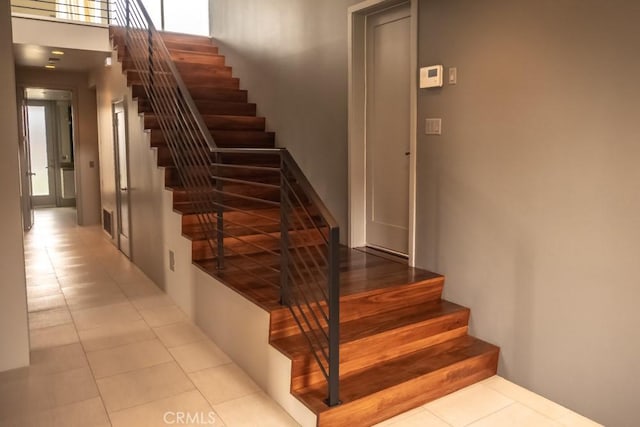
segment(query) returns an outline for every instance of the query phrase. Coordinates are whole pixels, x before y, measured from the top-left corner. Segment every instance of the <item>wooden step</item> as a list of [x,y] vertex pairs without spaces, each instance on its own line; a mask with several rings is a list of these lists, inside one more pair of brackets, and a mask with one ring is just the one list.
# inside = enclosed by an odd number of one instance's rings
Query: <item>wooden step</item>
[[209,53],[205,53],[172,49],[170,52],[171,57],[174,62],[181,62],[193,64],[202,64],[218,66],[225,66],[225,57],[222,55],[214,55]]
[[496,374],[499,349],[492,345],[469,336],[464,336],[405,355],[341,377],[340,405],[330,408],[325,404],[326,392],[326,385],[318,384],[299,390],[294,390],[293,394],[318,415],[318,426],[351,427],[356,418],[360,426],[370,426]]
[[[228,143],[223,140],[218,139],[214,139],[214,141],[218,147],[223,148],[273,148],[273,143],[266,142],[261,146],[249,141]],[[158,166],[168,167],[169,166],[174,166],[174,162],[171,151],[167,145],[155,145],[157,148],[157,152]],[[236,164],[248,165],[255,165],[259,163],[258,155],[250,154],[237,154],[236,157]],[[212,164],[217,159],[215,154],[210,152],[206,147],[200,153],[204,156],[208,156]],[[245,176],[253,176],[250,170],[247,170]],[[166,185],[170,186],[176,182],[166,181]],[[232,155],[230,154],[225,154],[225,159],[230,159]],[[152,130],[151,135],[160,131],[158,130]],[[231,159],[230,161],[225,161],[225,163],[231,163]],[[189,152],[195,152],[195,150],[189,150]],[[240,144],[244,142],[244,146]]]
[[184,42],[168,40],[164,40],[165,44],[170,51],[175,50],[205,53],[214,55],[218,55],[218,48],[212,44],[196,43]]
[[[269,234],[235,235],[225,235],[224,241],[225,253],[230,256],[252,255],[268,253],[275,254],[280,251],[280,232],[267,233]],[[297,243],[290,246],[300,248],[304,246],[310,246],[322,244],[315,233],[302,231],[295,231],[289,233],[290,238]],[[209,259],[217,256],[212,249],[207,240],[197,240],[192,242],[192,256],[194,260]]]
[[165,42],[180,42],[185,43],[196,44],[213,45],[213,39],[207,36],[188,34],[172,32],[164,31],[160,31],[159,33],[162,38]]
[[[265,127],[265,120],[263,117],[243,116],[236,116],[228,115],[224,116],[218,115],[203,115],[202,117],[209,129],[216,130],[228,130],[251,131],[264,131]],[[160,129],[160,123],[156,114],[150,113],[144,115],[144,123],[145,129]]]
[[[275,136],[274,132],[233,130],[214,130],[210,131],[216,145],[221,147],[256,148],[271,148],[275,147]],[[156,128],[151,133],[151,146],[156,147],[167,145],[166,140],[162,131]]]
[[[231,195],[224,195],[222,204],[224,211],[249,210],[256,210],[265,209],[276,205],[280,194],[279,190],[266,190],[258,194],[254,194],[255,197],[250,198]],[[174,211],[183,214],[191,214],[199,212],[198,209],[189,202],[173,202]]]
[[[188,175],[190,178],[198,180],[205,178],[210,179],[211,175],[215,172],[214,166],[205,167],[201,166],[189,166],[184,173]],[[183,186],[180,180],[180,175],[174,165],[172,164],[165,166],[165,186],[169,188],[178,188]],[[276,168],[280,165],[267,162],[274,160],[272,155],[271,158],[265,158],[268,156],[257,157],[260,155],[255,155],[251,156],[247,155],[240,156],[242,161],[240,164],[248,163],[272,168]],[[254,171],[245,170],[241,170],[240,173],[244,173],[247,177],[260,176],[260,173],[254,173]],[[268,176],[272,176],[280,172],[270,172]]]
[[[196,102],[199,100],[231,102],[247,102],[247,90],[242,90],[230,88],[217,88],[198,86],[189,86],[189,91]],[[132,94],[134,98],[147,98],[146,92],[141,84],[132,84]]]
[[[245,226],[238,224],[229,222],[229,220],[225,218],[224,223],[224,231],[235,236],[250,236],[259,232],[266,233],[277,233],[280,229],[280,224],[271,222],[264,224],[253,224]],[[182,226],[182,235],[193,241],[206,240],[209,232],[214,228],[199,223]]]
[[[411,278],[394,264],[381,262],[377,267],[365,267],[349,263],[349,269],[340,273],[340,282],[348,291],[342,291],[340,302],[340,315],[341,321],[346,322],[365,317],[378,315],[390,311],[404,309],[408,304],[417,305],[422,304],[426,305],[440,300],[444,282],[444,277],[427,272],[423,272]],[[299,328],[289,310],[278,310],[271,313],[271,339],[275,340],[300,333]],[[364,279],[371,290],[362,290]],[[371,277],[362,277],[363,273],[368,274],[371,270]]]
[[[212,76],[209,78],[203,78],[199,77],[191,78],[187,75],[183,79],[190,89],[193,87],[199,88],[220,89],[230,89],[235,90],[239,89],[239,79],[230,77],[230,73],[225,72],[225,75],[216,76]],[[143,85],[144,81],[140,72],[136,71],[127,71],[126,73],[128,85]],[[168,77],[168,73],[155,72],[154,82],[162,87],[163,81],[175,82],[172,78]]]
[[[267,208],[247,212],[235,211],[225,212],[225,218],[235,223],[246,224],[258,226],[279,225],[280,223],[280,209],[278,208],[269,207]],[[183,228],[186,226],[199,225],[198,217],[192,214],[182,215],[182,224]]]
[[[197,64],[178,62],[176,68],[183,80],[187,83],[197,85],[212,78],[232,78],[232,68],[223,65]],[[139,71],[145,72],[148,71],[146,60],[143,59],[141,62],[134,62],[131,58],[127,58],[122,63],[123,72],[126,72],[129,81],[141,81]],[[160,70],[155,69],[156,74],[160,74]],[[168,72],[168,66],[162,69]],[[138,69],[142,66],[142,70]]]
[[178,71],[185,81],[193,81],[196,86],[200,80],[206,80],[210,78],[225,77],[232,77],[232,68],[227,66],[215,66],[208,64],[198,64],[179,62],[175,64]]
[[[340,372],[344,375],[424,348],[466,335],[470,309],[442,300],[424,304],[412,304],[402,308],[348,321],[341,321]],[[297,334],[269,341],[273,345],[293,360],[292,389],[300,389],[315,383],[320,383],[325,381],[317,363],[308,357],[309,347],[305,335]]]
[[[212,101],[199,100],[195,101],[198,111],[202,114],[229,115],[244,116],[256,116],[256,105],[254,104],[239,102],[230,102]],[[149,113],[153,112],[152,105],[148,99],[138,99],[138,111],[142,113]]]

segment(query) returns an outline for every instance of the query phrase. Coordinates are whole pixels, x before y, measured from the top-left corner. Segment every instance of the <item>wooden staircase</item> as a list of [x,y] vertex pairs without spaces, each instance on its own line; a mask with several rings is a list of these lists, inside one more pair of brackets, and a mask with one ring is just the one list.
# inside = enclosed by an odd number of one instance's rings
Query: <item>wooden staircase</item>
[[[225,260],[225,270],[218,270],[215,251],[211,247],[180,182],[162,131],[141,83],[141,79],[122,42],[122,34],[112,27],[111,34],[140,112],[144,114],[144,125],[150,132],[151,146],[158,150],[158,165],[165,167],[165,185],[173,191],[174,210],[182,215],[182,235],[192,240],[192,257],[194,264],[271,313],[270,343],[292,360],[291,392],[318,416],[319,426],[369,426],[496,374],[499,348],[468,335],[469,309],[441,299],[444,277],[424,270],[410,268],[400,259],[360,250],[341,248],[340,369],[340,406],[326,406],[326,381],[310,352],[306,340],[288,309],[280,305],[279,290],[266,284],[278,280],[279,258],[272,253],[279,251],[280,213],[278,207],[230,198],[224,203],[244,209],[224,211],[225,230],[237,238],[225,238],[225,246],[234,250]],[[248,102],[247,95],[210,38],[163,33],[162,37],[218,147],[275,148],[275,133],[266,131],[264,118],[256,116],[256,105]],[[278,201],[279,193],[275,188],[251,188],[236,184],[233,190],[260,199]],[[267,165],[274,160],[256,155],[249,160],[256,165]],[[278,184],[278,177],[262,171],[261,182]],[[208,170],[191,170],[194,175],[208,174]],[[301,241],[312,243],[313,237],[302,236]],[[250,262],[241,255],[250,255]]]

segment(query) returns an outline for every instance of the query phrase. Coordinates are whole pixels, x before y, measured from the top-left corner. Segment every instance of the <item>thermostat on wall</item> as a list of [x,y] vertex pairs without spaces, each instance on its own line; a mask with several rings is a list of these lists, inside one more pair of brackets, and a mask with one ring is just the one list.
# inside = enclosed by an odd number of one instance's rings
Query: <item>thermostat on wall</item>
[[424,67],[420,69],[420,88],[443,87],[443,65],[435,65],[433,66]]

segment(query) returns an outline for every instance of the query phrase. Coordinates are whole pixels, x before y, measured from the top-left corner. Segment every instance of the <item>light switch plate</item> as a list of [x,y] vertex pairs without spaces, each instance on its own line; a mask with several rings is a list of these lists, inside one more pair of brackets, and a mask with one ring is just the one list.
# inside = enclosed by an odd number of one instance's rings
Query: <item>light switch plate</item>
[[453,85],[457,84],[457,68],[453,67],[448,69],[449,73],[448,80],[449,85]]
[[425,133],[428,135],[441,135],[442,131],[442,119],[440,118],[427,118],[426,120],[426,124]]

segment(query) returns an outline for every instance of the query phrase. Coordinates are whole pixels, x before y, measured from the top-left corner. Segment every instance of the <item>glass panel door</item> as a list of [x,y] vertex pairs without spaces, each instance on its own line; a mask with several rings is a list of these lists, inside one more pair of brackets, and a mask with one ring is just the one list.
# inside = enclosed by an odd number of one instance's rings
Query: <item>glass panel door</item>
[[41,206],[50,205],[55,205],[55,162],[51,152],[51,144],[49,144],[50,134],[47,122],[47,113],[45,105],[35,104],[30,103],[27,108],[28,112],[28,126],[30,150],[31,182],[33,204]]

